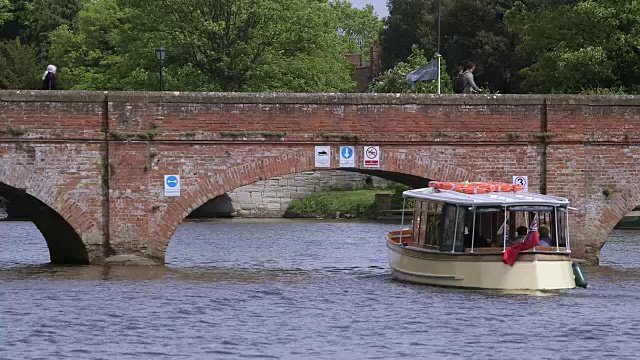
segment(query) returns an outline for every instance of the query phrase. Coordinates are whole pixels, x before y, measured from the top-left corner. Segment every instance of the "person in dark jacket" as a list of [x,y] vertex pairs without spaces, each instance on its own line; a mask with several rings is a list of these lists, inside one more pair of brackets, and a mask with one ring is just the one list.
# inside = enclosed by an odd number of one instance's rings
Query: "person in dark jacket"
[[57,68],[53,65],[48,65],[47,69],[43,76],[43,79],[42,90],[56,90],[57,88],[56,76],[55,76]]

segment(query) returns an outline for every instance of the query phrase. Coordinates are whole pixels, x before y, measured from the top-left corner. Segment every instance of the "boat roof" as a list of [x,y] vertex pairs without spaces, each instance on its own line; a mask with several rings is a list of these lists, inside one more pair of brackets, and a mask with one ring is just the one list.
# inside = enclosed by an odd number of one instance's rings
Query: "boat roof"
[[448,203],[460,205],[483,206],[504,206],[525,205],[542,206],[540,205],[553,206],[568,206],[569,200],[565,198],[535,193],[523,192],[492,192],[481,194],[466,194],[450,190],[439,190],[430,187],[410,190],[403,192],[403,196],[407,197]]

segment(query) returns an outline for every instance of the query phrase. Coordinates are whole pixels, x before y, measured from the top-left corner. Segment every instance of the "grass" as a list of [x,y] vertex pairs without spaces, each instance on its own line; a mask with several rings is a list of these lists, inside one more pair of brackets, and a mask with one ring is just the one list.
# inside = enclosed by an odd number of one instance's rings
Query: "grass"
[[292,201],[289,206],[287,213],[287,217],[317,217],[321,218],[334,217],[336,213],[340,212],[340,217],[360,218],[367,217],[375,213],[375,195],[379,193],[393,193],[393,189],[362,189],[358,190],[338,190],[324,191],[312,194],[302,199]]

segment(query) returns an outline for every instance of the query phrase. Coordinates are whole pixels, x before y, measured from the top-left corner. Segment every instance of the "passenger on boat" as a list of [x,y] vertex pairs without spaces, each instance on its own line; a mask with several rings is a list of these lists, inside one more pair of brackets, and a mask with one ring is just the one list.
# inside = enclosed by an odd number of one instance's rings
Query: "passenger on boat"
[[550,230],[548,226],[542,224],[539,228],[539,246],[552,246],[553,241],[551,237],[549,235]]
[[523,226],[519,226],[517,229],[517,236],[511,240],[509,244],[510,246],[523,242],[526,236],[528,231],[527,227]]

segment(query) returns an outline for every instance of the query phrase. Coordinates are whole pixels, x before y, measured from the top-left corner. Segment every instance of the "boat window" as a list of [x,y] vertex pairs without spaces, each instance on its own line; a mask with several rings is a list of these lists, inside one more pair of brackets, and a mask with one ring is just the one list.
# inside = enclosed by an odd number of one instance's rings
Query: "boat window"
[[423,245],[425,242],[427,228],[428,216],[428,211],[429,203],[425,201],[416,201],[414,204],[414,228],[413,230],[416,235],[415,239],[419,245]]
[[421,245],[427,247],[435,247],[440,245],[438,241],[439,235],[440,222],[443,207],[441,203],[417,200],[414,204],[414,214],[413,227],[414,241],[416,245]]
[[441,203],[429,202],[428,224],[426,238],[426,244],[434,247],[439,246],[440,229],[441,217],[442,219],[443,204]]
[[[567,245],[568,228],[567,227],[567,209],[559,207],[557,212],[558,218],[558,223],[557,232],[556,236],[558,240],[558,245],[561,247],[566,247]],[[551,244],[552,246],[556,246],[556,244]]]
[[412,231],[413,237],[412,242],[418,244],[421,242],[420,233],[420,225],[423,220],[422,205],[425,202],[421,201],[415,201],[414,206],[412,226]]
[[[475,237],[473,244],[473,248],[482,247],[501,247],[503,242],[504,230],[504,207],[478,207],[476,210]],[[471,237],[465,243],[465,247],[471,247]],[[472,221],[469,223],[473,224]]]
[[[537,216],[538,220],[538,228],[545,227],[549,230],[549,235],[550,239],[547,239],[551,246],[556,247],[556,241],[560,247],[566,246],[566,209],[558,208],[557,213],[553,207],[510,207],[508,213],[508,233],[506,246],[512,245],[522,240],[523,236],[517,232],[519,228],[523,228],[528,232],[533,221]],[[556,213],[557,215],[557,223],[556,220]]]
[[442,218],[443,222],[442,226],[442,241],[440,245],[440,251],[448,251],[463,252],[464,250],[464,243],[465,221],[466,218],[470,212],[466,206],[458,206],[449,204],[445,204],[442,210]]

